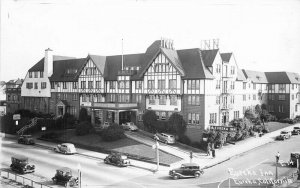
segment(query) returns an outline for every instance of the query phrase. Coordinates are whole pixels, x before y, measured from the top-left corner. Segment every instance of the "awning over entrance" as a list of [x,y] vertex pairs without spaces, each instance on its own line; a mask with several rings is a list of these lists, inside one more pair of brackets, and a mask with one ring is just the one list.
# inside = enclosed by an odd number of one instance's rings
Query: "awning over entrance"
[[95,102],[91,108],[96,109],[102,109],[119,110],[123,110],[138,109],[138,104],[136,103],[113,103],[99,102]]

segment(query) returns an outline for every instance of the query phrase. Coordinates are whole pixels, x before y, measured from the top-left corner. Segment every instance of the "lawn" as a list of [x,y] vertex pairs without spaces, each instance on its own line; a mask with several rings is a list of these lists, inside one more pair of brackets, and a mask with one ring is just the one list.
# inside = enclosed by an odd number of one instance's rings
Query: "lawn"
[[270,132],[276,131],[276,130],[284,128],[293,125],[291,124],[286,123],[274,122],[267,122],[266,124],[265,122],[265,127],[269,129]]
[[[109,152],[111,151],[123,153],[129,155],[130,158],[140,159],[152,162],[156,162],[156,155],[155,150],[148,146],[128,138],[124,138],[120,140],[111,142],[106,142],[102,140],[100,136],[94,133],[88,135],[80,136],[76,136],[75,130],[69,130],[63,134],[59,139],[64,142],[70,142],[82,148],[100,152]],[[160,150],[160,162],[166,164],[171,164],[179,161],[183,159],[167,153]]]

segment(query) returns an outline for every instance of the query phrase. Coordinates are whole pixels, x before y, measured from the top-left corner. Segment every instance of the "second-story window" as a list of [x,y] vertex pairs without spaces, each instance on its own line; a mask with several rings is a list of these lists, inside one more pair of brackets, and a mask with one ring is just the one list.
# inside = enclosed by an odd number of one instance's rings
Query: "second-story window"
[[246,89],[246,83],[244,81],[243,85],[243,89]]
[[285,100],[285,95],[278,95],[278,100]]
[[38,83],[36,81],[34,84],[34,89],[38,89]]
[[166,103],[166,96],[164,95],[160,95],[159,98],[159,105],[165,105]]
[[34,72],[34,78],[38,78],[38,72],[36,72],[38,71]]
[[170,98],[170,105],[175,105],[176,107],[177,103],[177,96],[175,95],[171,95]]
[[72,85],[73,85],[73,89],[77,89],[78,87],[78,82],[73,82]]
[[55,89],[55,82],[51,82],[51,89]]
[[81,89],[86,89],[86,82],[85,81],[81,81]]
[[32,72],[29,72],[29,78],[32,78]]
[[73,101],[77,101],[78,99],[78,94],[73,94],[72,99]]
[[88,81],[88,89],[93,89],[93,81]]
[[148,89],[154,89],[155,87],[154,80],[148,80]]
[[115,89],[116,87],[116,83],[117,82],[113,81],[108,82],[110,83],[110,89]]
[[155,96],[154,95],[150,95],[149,98],[149,104],[154,105],[155,105]]
[[169,89],[176,89],[177,88],[177,84],[175,83],[177,83],[176,80],[177,79],[170,79],[169,82]]
[[63,82],[63,89],[67,89],[67,83],[65,82]]
[[279,93],[281,93],[285,92],[286,88],[286,85],[284,84],[279,84]]
[[101,81],[96,81],[96,88],[99,89],[101,88]]
[[136,81],[136,89],[142,89],[142,81]]
[[45,73],[41,71],[40,74],[40,78],[43,78],[43,73]]
[[256,85],[257,84],[253,83],[253,89],[256,90]]
[[41,82],[41,89],[45,89],[46,87],[46,82]]
[[158,89],[163,90],[161,89],[165,89],[165,80],[158,80]]

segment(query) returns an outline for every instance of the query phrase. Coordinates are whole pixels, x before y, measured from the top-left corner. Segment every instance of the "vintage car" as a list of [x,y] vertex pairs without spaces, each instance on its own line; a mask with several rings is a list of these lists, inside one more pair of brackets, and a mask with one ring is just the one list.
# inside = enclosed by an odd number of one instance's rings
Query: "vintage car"
[[300,127],[298,126],[294,126],[296,127],[293,127],[292,135],[299,135],[300,133]]
[[122,155],[117,153],[115,153],[108,155],[104,160],[104,161],[106,164],[110,164],[122,167],[125,167],[130,165],[130,161],[127,157],[126,155]]
[[297,152],[292,152],[290,155],[290,161],[289,162],[290,166],[294,166],[297,167],[297,161],[298,159],[300,163],[300,151],[295,151]]
[[135,131],[139,130],[138,129],[138,127],[132,122],[126,122],[128,123],[124,123],[120,126],[122,126],[124,130]]
[[30,173],[34,172],[35,170],[35,165],[30,165],[28,162],[28,158],[24,156],[18,155],[16,155],[11,157],[12,164],[10,166],[11,170],[17,172],[21,174]]
[[169,171],[169,176],[173,178],[173,179],[186,178],[194,177],[196,178],[200,177],[200,175],[204,174],[204,171],[201,169],[200,168],[198,164],[194,163],[183,163],[180,168],[173,169]]
[[20,137],[19,135],[18,142],[18,143],[22,144],[26,144],[31,145],[35,144],[35,142],[31,135],[21,135]]
[[70,187],[78,185],[78,177],[76,178],[72,176],[72,170],[70,168],[66,167],[62,167],[62,168],[56,170],[56,174],[55,175],[52,179],[53,183],[55,184],[62,185],[66,187],[69,185]]
[[291,132],[289,131],[284,130],[279,133],[281,134],[277,136],[276,139],[277,140],[283,140],[287,139],[291,137]]
[[175,142],[175,136],[170,134],[164,133],[157,133],[154,135],[154,139],[160,141],[160,142],[164,142],[166,144],[174,144]]
[[68,154],[75,154],[77,152],[75,147],[74,144],[68,143],[61,143],[63,144],[58,144],[57,147],[54,148],[54,151],[59,153]]

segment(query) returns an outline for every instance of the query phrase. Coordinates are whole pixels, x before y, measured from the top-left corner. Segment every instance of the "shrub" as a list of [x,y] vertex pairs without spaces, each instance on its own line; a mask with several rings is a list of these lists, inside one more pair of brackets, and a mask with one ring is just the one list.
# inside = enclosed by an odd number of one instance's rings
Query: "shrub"
[[180,136],[178,141],[184,144],[189,145],[191,144],[191,140],[185,135],[182,135]]
[[184,134],[186,130],[186,123],[183,118],[179,113],[173,113],[170,117],[168,121],[168,132],[173,133],[174,133],[180,137],[180,136],[184,135]]
[[286,119],[280,119],[279,122],[284,123],[295,124],[296,122],[297,121],[289,118],[284,118]]
[[81,108],[79,114],[79,122],[86,121],[90,121],[90,119],[88,117],[88,113],[86,108]]
[[104,141],[115,141],[121,139],[125,137],[123,128],[120,126],[116,124],[114,124],[110,126],[102,131],[102,137]]
[[169,132],[168,125],[166,121],[156,121],[154,125],[152,127],[154,131],[155,129],[155,132]]
[[264,115],[266,116],[266,121],[268,122],[273,121],[277,121],[277,117],[274,115],[267,113],[269,114]]
[[242,131],[240,130],[239,129],[236,133],[235,138],[234,136],[235,141],[237,141],[241,140],[241,138],[243,135]]
[[92,124],[91,123],[87,121],[82,121],[84,122],[80,122],[76,127],[76,135],[81,136],[85,135],[90,133],[90,132],[93,128]]
[[1,117],[1,132],[8,133],[8,134],[12,134],[16,133],[17,128],[13,119],[13,114],[9,113]]
[[72,128],[75,127],[76,118],[72,115],[68,113],[65,113],[63,117],[63,122],[66,126],[64,127],[68,128]]
[[60,137],[60,134],[52,132],[48,133],[46,133],[41,136],[42,139],[56,139]]
[[154,127],[157,121],[157,116],[155,112],[151,110],[147,110],[143,115],[142,117],[144,126],[150,131],[153,132],[155,132],[155,128]]
[[261,132],[265,133],[269,133],[271,131],[267,128],[265,128],[261,130],[263,131]]

